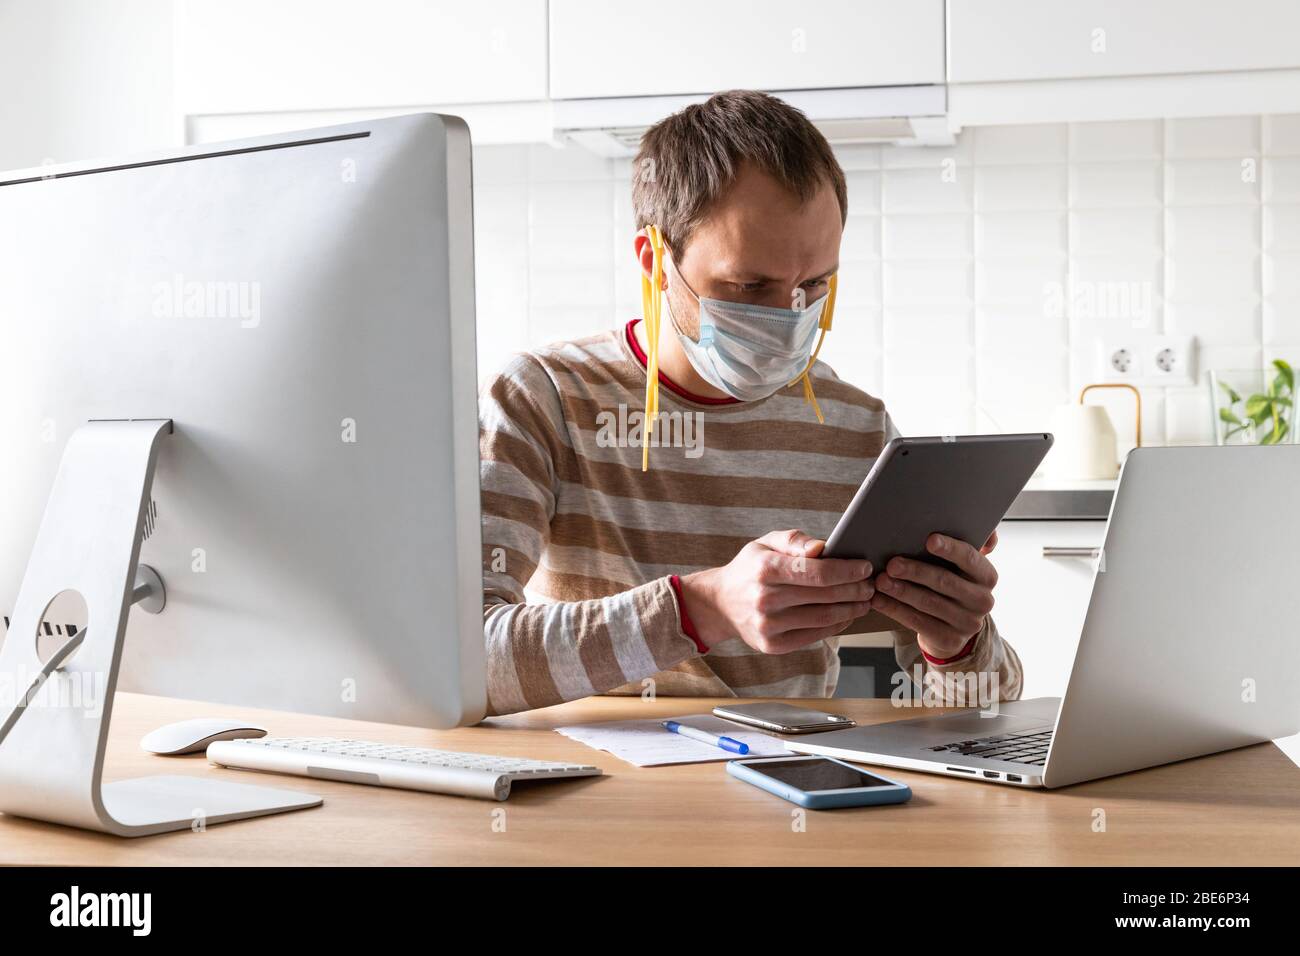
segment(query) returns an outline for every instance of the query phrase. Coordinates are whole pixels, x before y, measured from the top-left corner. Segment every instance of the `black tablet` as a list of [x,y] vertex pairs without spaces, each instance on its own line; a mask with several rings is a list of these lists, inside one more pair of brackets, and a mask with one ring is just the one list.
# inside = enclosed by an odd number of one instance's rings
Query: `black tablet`
[[895,555],[947,566],[946,562],[926,551],[927,535],[936,532],[981,546],[998,525],[1051,446],[1053,439],[1048,433],[896,438],[886,445],[826,542],[825,557],[869,559],[875,574]]

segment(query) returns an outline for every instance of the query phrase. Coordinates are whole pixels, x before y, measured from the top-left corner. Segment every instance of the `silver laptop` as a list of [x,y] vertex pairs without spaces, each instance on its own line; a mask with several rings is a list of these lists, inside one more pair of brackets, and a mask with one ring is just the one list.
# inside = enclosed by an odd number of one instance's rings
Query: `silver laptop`
[[838,731],[786,742],[792,751],[1020,786],[1053,788],[1267,741],[1300,732],[1300,636],[1299,511],[1293,493],[1300,482],[1300,445],[1142,448],[1128,455],[1114,499],[1087,612],[1065,696],[1004,703],[989,717],[977,709]]

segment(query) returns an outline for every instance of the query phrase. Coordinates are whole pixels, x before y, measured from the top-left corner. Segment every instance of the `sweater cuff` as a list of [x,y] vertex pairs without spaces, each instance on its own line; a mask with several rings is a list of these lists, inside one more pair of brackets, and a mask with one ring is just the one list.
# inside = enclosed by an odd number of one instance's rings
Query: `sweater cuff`
[[673,574],[669,579],[676,598],[683,632],[692,640],[701,655],[708,653],[709,648],[704,643],[700,637],[687,611],[684,600],[679,575]]
[[931,664],[941,666],[953,664],[961,661],[970,656],[973,652],[980,635],[985,631],[982,625],[980,630],[976,632],[956,655],[945,659],[937,658],[927,653],[918,643],[918,647],[926,661]]

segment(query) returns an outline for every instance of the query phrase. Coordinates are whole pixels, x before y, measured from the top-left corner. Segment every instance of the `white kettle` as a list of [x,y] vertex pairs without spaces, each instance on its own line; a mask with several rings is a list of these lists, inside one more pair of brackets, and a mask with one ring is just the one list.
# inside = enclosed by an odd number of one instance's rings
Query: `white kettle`
[[1091,384],[1082,389],[1077,402],[1058,406],[1053,414],[1050,429],[1054,436],[1054,445],[1043,463],[1043,475],[1049,479],[1064,480],[1092,480],[1115,479],[1119,470],[1117,436],[1109,415],[1103,406],[1085,404],[1084,398],[1090,390],[1101,388],[1122,388],[1133,392],[1136,404],[1136,426],[1137,446],[1141,445],[1141,396],[1134,386],[1122,383]]

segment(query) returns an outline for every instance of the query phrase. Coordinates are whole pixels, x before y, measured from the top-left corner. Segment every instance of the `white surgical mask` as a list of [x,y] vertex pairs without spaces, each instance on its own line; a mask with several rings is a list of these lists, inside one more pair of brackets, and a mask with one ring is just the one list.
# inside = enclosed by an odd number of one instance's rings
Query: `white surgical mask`
[[790,309],[753,305],[700,297],[685,282],[674,263],[673,272],[698,302],[699,341],[693,340],[682,331],[669,305],[669,314],[687,357],[698,374],[716,388],[741,401],[755,401],[769,396],[798,379],[808,367],[818,335],[820,319],[829,296],[824,295],[803,309]]
[[[753,306],[694,296],[699,304],[700,338],[698,342],[683,334],[669,314],[689,361],[701,377],[725,393],[746,402],[769,396],[784,386],[802,380],[805,399],[820,422],[824,422],[808,373],[832,324],[838,277],[830,276],[828,294],[802,310]],[[643,317],[647,341],[646,426],[643,430],[642,471],[648,470],[650,441],[658,415],[658,357],[663,293],[662,282],[667,251],[658,226],[648,224],[644,230],[654,255],[650,275],[642,274]]]

